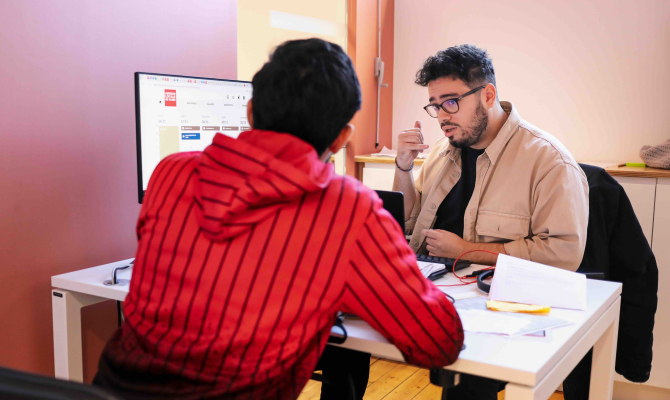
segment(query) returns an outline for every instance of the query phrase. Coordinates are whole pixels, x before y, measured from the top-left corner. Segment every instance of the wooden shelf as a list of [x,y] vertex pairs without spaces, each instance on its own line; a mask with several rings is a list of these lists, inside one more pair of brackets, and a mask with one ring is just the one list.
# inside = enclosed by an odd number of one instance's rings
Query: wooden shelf
[[604,169],[612,176],[636,177],[651,178],[670,178],[670,170],[646,167],[619,167],[616,165],[608,167]]
[[[619,167],[615,164],[603,168],[612,176],[638,177],[659,178],[670,178],[670,170],[646,167]],[[395,162],[393,157],[383,157],[367,155],[355,156],[355,162],[361,164],[361,170],[363,163],[393,164]],[[414,159],[414,164],[418,166],[424,163],[425,159],[421,158]]]
[[[360,156],[355,156],[355,163],[371,163],[392,164],[396,163],[394,157],[380,156],[362,155],[358,155]],[[414,159],[414,165],[422,165],[425,159],[421,158]]]

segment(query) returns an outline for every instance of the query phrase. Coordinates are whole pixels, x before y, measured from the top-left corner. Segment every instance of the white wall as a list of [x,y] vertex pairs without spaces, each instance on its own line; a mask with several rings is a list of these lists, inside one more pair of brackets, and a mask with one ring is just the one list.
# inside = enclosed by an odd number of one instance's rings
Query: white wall
[[429,144],[443,136],[438,124],[421,109],[428,103],[427,90],[413,83],[415,75],[425,58],[449,46],[468,43],[487,49],[494,63],[500,99],[513,102],[524,119],[555,136],[562,141],[578,160],[610,162],[639,161],[639,148],[645,144],[658,144],[670,138],[670,6],[668,0],[618,1],[531,1],[525,0],[491,1],[459,1],[395,0],[395,62],[393,114],[393,143],[395,149],[398,133],[420,118]]

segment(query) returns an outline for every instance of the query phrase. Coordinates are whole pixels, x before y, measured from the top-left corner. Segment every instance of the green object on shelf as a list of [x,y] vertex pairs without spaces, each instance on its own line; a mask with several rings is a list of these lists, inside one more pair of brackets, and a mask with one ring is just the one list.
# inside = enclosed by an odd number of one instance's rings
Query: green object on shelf
[[646,167],[646,164],[644,163],[626,163],[625,165],[628,167]]

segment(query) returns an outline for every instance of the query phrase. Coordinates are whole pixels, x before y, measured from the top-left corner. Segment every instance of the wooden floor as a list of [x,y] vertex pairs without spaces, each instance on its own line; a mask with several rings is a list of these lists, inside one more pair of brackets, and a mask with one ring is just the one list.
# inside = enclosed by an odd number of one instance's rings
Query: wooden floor
[[[369,380],[364,400],[399,400],[403,399],[424,400],[441,400],[441,389],[434,385],[430,384],[429,375],[429,370],[420,368],[394,361],[379,359],[372,357],[371,360]],[[297,400],[318,400],[320,396],[321,383],[310,379]],[[563,400],[563,394],[557,392],[551,396],[549,400]],[[498,394],[498,400],[504,400],[504,391]]]

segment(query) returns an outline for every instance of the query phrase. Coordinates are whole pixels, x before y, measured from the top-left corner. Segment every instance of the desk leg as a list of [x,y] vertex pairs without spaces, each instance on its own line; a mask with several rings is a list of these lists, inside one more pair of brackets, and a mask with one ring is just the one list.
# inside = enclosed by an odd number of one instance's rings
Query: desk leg
[[535,400],[535,392],[534,388],[510,383],[507,383],[505,387],[505,400]]
[[548,398],[590,349],[593,348],[593,357],[590,386],[590,399],[604,399],[611,400],[612,396],[613,382],[620,307],[620,297],[614,302],[595,323],[544,378],[533,387],[509,383],[505,387],[505,399],[538,400],[543,400]]
[[589,399],[594,400],[599,399],[608,400],[612,399],[613,393],[613,381],[615,370],[615,365],[617,345],[618,331],[620,309],[617,305],[616,310],[616,316],[613,322],[596,342],[593,348],[593,355],[590,384],[590,392]]
[[82,336],[81,332],[81,308],[93,304],[108,300],[100,297],[59,289],[51,289],[52,301],[55,374],[55,378],[83,382]]

